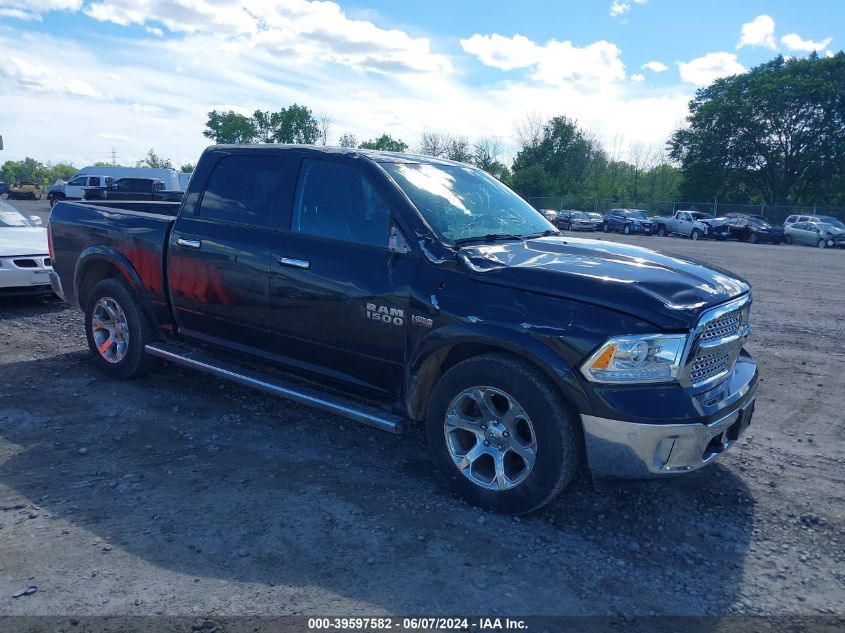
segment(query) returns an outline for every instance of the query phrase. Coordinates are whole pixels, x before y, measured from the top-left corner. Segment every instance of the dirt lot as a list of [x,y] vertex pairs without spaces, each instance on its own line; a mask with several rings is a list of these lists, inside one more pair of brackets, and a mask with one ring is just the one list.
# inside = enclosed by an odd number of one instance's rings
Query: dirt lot
[[[642,484],[623,484],[598,494],[584,476],[542,512],[519,520],[484,513],[445,493],[432,474],[421,432],[395,437],[185,370],[167,366],[147,378],[130,382],[105,381],[90,365],[79,314],[57,301],[6,302],[0,306],[0,614],[501,614],[845,614],[845,430],[845,350],[843,346],[845,253],[795,247],[702,242],[665,238],[629,238],[635,242],[721,265],[749,279],[754,285],[753,335],[748,346],[760,363],[762,383],[754,422],[747,436],[716,465],[683,478]],[[39,588],[32,596],[11,597],[32,584]]]

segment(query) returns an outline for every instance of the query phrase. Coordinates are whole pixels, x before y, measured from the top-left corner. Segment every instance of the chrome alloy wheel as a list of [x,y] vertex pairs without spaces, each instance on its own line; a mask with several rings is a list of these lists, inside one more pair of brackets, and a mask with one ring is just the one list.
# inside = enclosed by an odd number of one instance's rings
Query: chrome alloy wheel
[[97,302],[92,313],[91,324],[93,338],[99,353],[103,359],[110,363],[118,363],[126,356],[129,340],[129,330],[125,313],[119,304],[112,297],[102,297]]
[[444,423],[446,445],[453,462],[461,473],[475,484],[488,490],[501,491],[511,489],[522,483],[529,475],[535,463],[537,451],[536,437],[532,423],[524,410],[514,398],[505,392],[492,387],[476,386],[465,390],[456,396],[448,407]]

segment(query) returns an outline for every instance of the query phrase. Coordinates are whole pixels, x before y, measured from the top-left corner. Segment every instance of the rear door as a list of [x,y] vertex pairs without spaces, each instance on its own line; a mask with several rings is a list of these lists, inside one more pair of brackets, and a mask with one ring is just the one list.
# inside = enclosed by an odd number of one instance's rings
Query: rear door
[[385,182],[365,176],[361,170],[339,158],[328,158],[302,160],[288,229],[279,232],[271,264],[269,325],[276,352],[303,368],[327,374],[346,383],[377,392],[395,392],[402,382],[409,314],[410,283],[418,261],[413,255],[394,255],[387,247],[392,223]]
[[234,154],[221,157],[211,171],[206,187],[194,209],[185,206],[171,233],[168,255],[169,290],[179,332],[188,337],[244,351],[268,351],[267,332],[269,274],[281,193],[291,175],[291,160],[283,155],[262,152],[254,154]]

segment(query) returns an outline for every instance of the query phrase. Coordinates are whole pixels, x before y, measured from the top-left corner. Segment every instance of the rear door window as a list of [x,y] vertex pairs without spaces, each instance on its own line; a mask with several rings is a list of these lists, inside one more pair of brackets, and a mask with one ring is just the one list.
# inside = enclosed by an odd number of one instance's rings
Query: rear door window
[[273,209],[278,199],[281,187],[285,179],[287,160],[277,156],[240,155],[224,157],[216,165],[210,177],[199,208],[199,214],[201,218],[236,224],[269,227],[273,221]]

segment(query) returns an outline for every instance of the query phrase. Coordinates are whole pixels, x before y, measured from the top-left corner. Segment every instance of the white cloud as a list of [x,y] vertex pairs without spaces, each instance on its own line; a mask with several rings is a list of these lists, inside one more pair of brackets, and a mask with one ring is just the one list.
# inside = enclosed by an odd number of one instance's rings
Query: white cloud
[[827,48],[832,41],[832,37],[825,38],[824,40],[818,42],[811,40],[805,40],[795,33],[790,33],[782,37],[780,42],[790,50],[804,52],[821,51]]
[[830,50],[826,50],[825,52],[825,56],[829,58],[833,58],[835,56],[833,52]]
[[145,30],[149,33],[155,36],[160,38],[164,36],[164,34],[163,30],[157,27],[145,27]]
[[41,16],[45,13],[62,10],[75,11],[81,8],[83,0],[0,0],[0,17],[7,17],[25,20],[41,20]]
[[334,62],[361,71],[384,73],[411,72],[451,73],[453,67],[447,56],[432,52],[428,38],[413,37],[401,30],[379,28],[372,21],[349,18],[337,3],[302,0],[283,0],[259,3],[242,0],[211,1],[203,0],[100,0],[86,6],[85,13],[94,19],[122,25],[160,23],[173,32],[215,35],[222,39],[227,51],[236,52],[251,48],[263,48],[289,63]]
[[701,86],[707,85],[719,78],[743,73],[747,70],[739,62],[736,54],[724,52],[713,52],[685,63],[680,61],[679,68],[681,79],[685,82]]
[[633,82],[637,83],[641,83],[645,81],[645,76],[642,74],[638,73],[636,74],[632,74],[630,78]]
[[738,49],[745,46],[758,47],[760,46],[776,50],[777,46],[775,40],[775,23],[774,19],[767,15],[760,15],[750,22],[743,24],[741,28],[741,37],[739,42],[736,47]]
[[460,41],[464,51],[475,56],[484,64],[502,70],[512,70],[520,68],[533,68],[532,79],[552,85],[560,85],[570,81],[593,82],[608,82],[624,80],[626,76],[625,67],[621,59],[621,51],[615,44],[602,40],[579,48],[568,41],[549,40],[545,45],[539,45],[526,37],[518,34],[508,38],[498,34],[486,35],[476,34]]
[[611,17],[617,17],[626,13],[630,11],[631,7],[630,3],[624,2],[617,0],[613,0],[613,1],[610,7],[609,13]]
[[666,71],[670,68],[667,65],[659,61],[650,61],[644,64],[643,64],[641,68],[657,73],[661,73]]
[[14,85],[25,92],[47,93],[85,97],[96,99],[105,99],[104,95],[87,82],[74,77],[68,77],[45,64],[33,63],[16,56],[0,57],[0,78],[5,86]]
[[124,135],[111,133],[97,133],[96,138],[110,141],[129,142],[133,141],[134,139],[130,137]]

